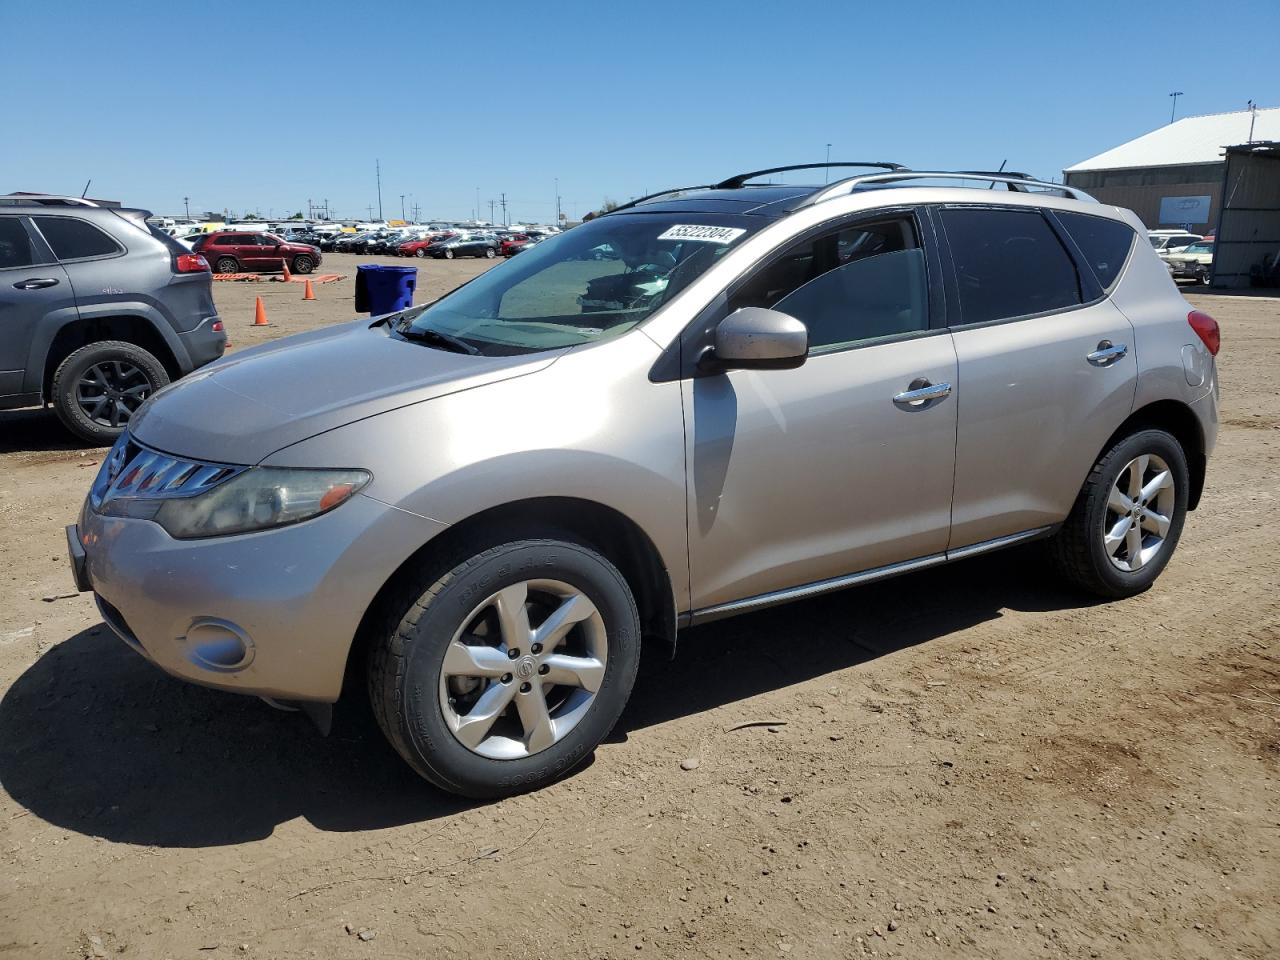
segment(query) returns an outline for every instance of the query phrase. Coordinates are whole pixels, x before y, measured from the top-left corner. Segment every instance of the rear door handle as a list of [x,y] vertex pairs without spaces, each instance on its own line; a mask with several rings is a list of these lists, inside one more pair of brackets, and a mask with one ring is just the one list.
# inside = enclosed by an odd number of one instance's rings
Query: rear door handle
[[30,290],[51,287],[58,284],[59,280],[55,278],[32,278],[14,283],[13,287],[20,290]]
[[893,403],[918,408],[932,400],[944,398],[950,394],[952,387],[950,383],[931,384],[926,378],[918,378],[910,383],[907,390],[896,394],[893,398]]
[[1113,344],[1108,340],[1104,339],[1097,344],[1097,349],[1086,356],[1087,361],[1096,366],[1107,366],[1117,361],[1126,355],[1128,348],[1126,344]]

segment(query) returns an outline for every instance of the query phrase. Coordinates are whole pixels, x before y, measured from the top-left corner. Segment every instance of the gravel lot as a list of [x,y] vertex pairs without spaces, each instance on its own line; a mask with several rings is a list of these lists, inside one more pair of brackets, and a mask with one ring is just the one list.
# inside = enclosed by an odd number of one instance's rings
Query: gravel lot
[[[72,595],[61,528],[73,519],[103,451],[78,448],[48,412],[0,412],[0,950],[0,957],[635,957],[944,957],[1274,957],[1280,954],[1280,619],[1280,299],[1190,295],[1222,323],[1223,430],[1202,507],[1190,517],[1177,557],[1152,591],[1128,601],[1102,604],[1063,589],[1043,572],[1031,547],[687,631],[675,662],[649,657],[623,722],[585,770],[541,793],[479,806],[442,795],[417,781],[358,710],[339,710],[333,735],[322,740],[302,717],[165,678],[108,634],[87,597]],[[327,254],[322,270],[347,275],[304,304],[300,283],[218,283],[215,293],[235,348],[351,317],[355,258]],[[430,299],[489,266],[485,261],[418,261],[419,300]],[[262,295],[273,326],[251,328],[254,295]]]

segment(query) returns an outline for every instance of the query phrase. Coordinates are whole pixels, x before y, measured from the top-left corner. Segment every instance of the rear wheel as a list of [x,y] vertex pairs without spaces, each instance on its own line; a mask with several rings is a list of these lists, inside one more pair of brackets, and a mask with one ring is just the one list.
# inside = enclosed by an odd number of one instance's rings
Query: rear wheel
[[215,263],[215,268],[214,272],[220,274],[230,274],[239,272],[239,265],[237,260],[233,257],[228,256],[218,257]]
[[640,632],[637,608],[627,583],[611,563],[584,545],[552,540],[522,540],[481,551],[425,587],[410,588],[395,606],[407,612],[375,644],[369,663],[369,687],[374,712],[388,739],[417,772],[442,789],[472,797],[495,797],[535,789],[558,779],[581,763],[614,726],[630,694],[639,660]]
[[455,255],[453,249],[446,249],[444,252],[444,257],[447,259],[454,259]]
[[494,248],[490,247],[486,247],[484,256],[489,259],[495,258],[496,254]]
[[427,252],[425,248],[419,248],[414,252],[414,256],[418,258],[424,258],[427,256]]
[[292,266],[292,272],[300,274],[310,274],[314,268],[314,261],[309,255],[299,255],[294,258]]
[[1051,553],[1060,571],[1071,581],[1090,592],[1113,598],[1129,597],[1148,589],[1170,560],[1184,525],[1189,489],[1189,474],[1185,454],[1177,440],[1165,431],[1148,428],[1123,439],[1102,455],[1091,471],[1064,526],[1050,542]]
[[105,341],[84,346],[71,354],[57,367],[52,384],[52,402],[58,417],[68,429],[84,440],[103,445],[112,443],[127,426],[132,416],[149,396],[169,382],[169,377],[160,361],[141,347],[122,341]]

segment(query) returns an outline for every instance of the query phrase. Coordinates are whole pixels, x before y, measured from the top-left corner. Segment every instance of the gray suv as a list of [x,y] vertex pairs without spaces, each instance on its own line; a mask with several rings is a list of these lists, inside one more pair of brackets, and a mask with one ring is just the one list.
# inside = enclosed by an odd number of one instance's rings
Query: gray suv
[[104,207],[54,199],[9,198],[0,208],[0,410],[51,403],[63,423],[82,440],[105,445],[114,442],[149,395],[172,380],[223,355],[227,336],[214,306],[208,262],[146,223],[147,211]]
[[574,768],[618,720],[635,680],[642,638],[674,643],[679,628],[1042,539],[1062,575],[1083,588],[1113,599],[1145,591],[1170,560],[1188,512],[1198,504],[1217,431],[1216,322],[1187,306],[1130,212],[1100,204],[1079,191],[1006,174],[924,173],[869,163],[863,173],[821,187],[759,184],[773,169],[645,198],[549,239],[427,306],[343,324],[254,348],[188,377],[147,402],[106,459],[67,541],[78,588],[94,591],[103,618],[128,645],[175,677],[302,707],[323,726],[349,675],[363,680],[382,729],[409,765],[441,788],[481,798],[534,788]]

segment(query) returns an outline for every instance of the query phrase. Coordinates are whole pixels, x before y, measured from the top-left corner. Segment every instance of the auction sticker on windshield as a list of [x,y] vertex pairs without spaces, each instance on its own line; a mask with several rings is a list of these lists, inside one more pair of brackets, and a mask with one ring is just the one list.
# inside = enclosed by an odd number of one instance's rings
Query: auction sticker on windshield
[[721,244],[729,244],[747,231],[740,228],[704,225],[676,225],[669,228],[657,237],[658,240],[675,240],[709,242]]

